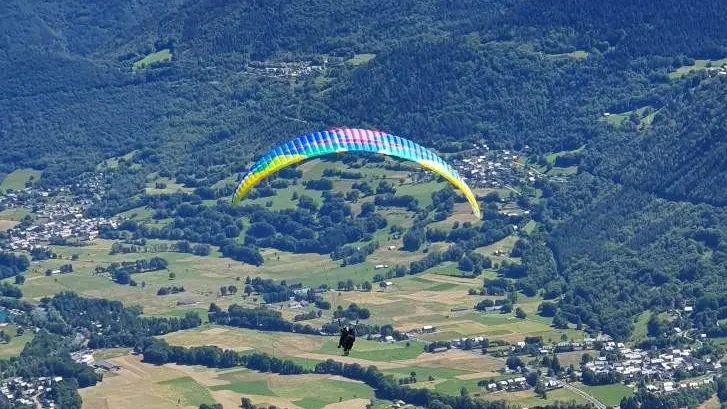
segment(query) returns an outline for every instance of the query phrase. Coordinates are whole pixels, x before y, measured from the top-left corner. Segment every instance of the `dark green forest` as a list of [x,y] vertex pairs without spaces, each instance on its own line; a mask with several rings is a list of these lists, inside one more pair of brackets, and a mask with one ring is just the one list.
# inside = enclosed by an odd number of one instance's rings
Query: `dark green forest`
[[[578,172],[565,183],[541,184],[542,197],[528,204],[541,229],[523,236],[516,247],[523,266],[501,266],[500,273],[514,282],[506,284],[529,295],[540,292],[556,305],[556,322],[607,332],[619,340],[630,337],[637,314],[695,305],[689,319],[694,328],[713,336],[727,336],[719,321],[727,318],[725,267],[727,259],[727,78],[700,73],[672,79],[667,74],[700,58],[727,58],[727,2],[702,0],[691,2],[641,0],[604,3],[569,0],[545,1],[506,0],[342,1],[247,1],[176,0],[167,2],[112,0],[108,2],[9,0],[0,5],[0,175],[25,166],[45,171],[39,183],[49,186],[72,183],[105,160],[135,151],[129,160],[103,175],[109,191],[90,213],[107,216],[143,205],[153,208],[157,219],[173,217],[174,222],[161,230],[129,225],[104,233],[106,237],[160,238],[218,245],[225,256],[254,265],[263,262],[257,248],[268,247],[298,252],[341,253],[342,246],[360,240],[370,241],[374,232],[391,226],[373,212],[355,216],[342,198],[330,194],[320,209],[300,198],[297,209],[281,213],[253,207],[230,209],[227,204],[203,205],[201,200],[225,197],[230,188],[212,189],[212,185],[247,168],[254,156],[292,135],[334,126],[376,127],[436,148],[454,142],[485,142],[495,148],[525,150],[535,163],[548,153],[584,147],[578,156],[559,160],[578,162]],[[426,240],[452,243],[446,254],[431,254],[400,272],[417,273],[444,260],[462,260],[476,272],[490,261],[472,258],[471,249],[503,238],[505,222],[486,214],[484,229],[460,229],[468,237],[447,237],[419,222],[407,235],[412,247]],[[249,70],[254,64],[285,62],[327,66],[311,76],[276,77]],[[155,173],[197,190],[192,194],[149,197],[142,194],[147,175]],[[618,126],[600,120],[605,112],[626,113],[642,108],[654,110],[649,122],[632,113]],[[407,197],[377,195],[378,203],[398,204],[423,213],[442,209],[421,209]],[[161,49],[170,51],[173,59],[140,68],[133,63]],[[242,228],[254,228],[243,244],[234,241]],[[359,262],[366,254],[345,255],[344,262]],[[375,54],[369,62],[356,61],[356,54]],[[238,224],[240,216],[249,216],[254,226]],[[265,186],[254,194],[267,195],[274,189]],[[25,267],[8,265],[8,275]]]

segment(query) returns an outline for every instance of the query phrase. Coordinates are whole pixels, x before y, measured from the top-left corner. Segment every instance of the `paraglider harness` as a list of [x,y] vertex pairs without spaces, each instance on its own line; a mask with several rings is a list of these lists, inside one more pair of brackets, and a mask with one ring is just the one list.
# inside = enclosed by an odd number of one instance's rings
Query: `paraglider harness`
[[341,335],[339,341],[338,348],[343,348],[344,351],[344,355],[348,355],[354,344],[356,335],[356,327],[360,321],[357,320],[353,327],[349,326],[343,326],[340,317],[338,323]]

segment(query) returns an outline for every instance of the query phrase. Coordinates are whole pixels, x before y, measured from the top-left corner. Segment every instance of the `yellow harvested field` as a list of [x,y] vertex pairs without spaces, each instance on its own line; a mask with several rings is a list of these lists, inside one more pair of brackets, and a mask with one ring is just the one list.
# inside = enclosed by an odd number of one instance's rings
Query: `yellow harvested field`
[[461,380],[470,380],[484,378],[489,377],[493,377],[501,375],[500,373],[491,371],[485,371],[483,372],[479,372],[468,374],[456,376],[455,378]]
[[414,301],[420,301],[425,300],[428,302],[433,302],[448,305],[457,305],[470,302],[472,297],[465,291],[460,290],[448,291],[428,291],[424,290],[408,294],[397,294],[396,297]]
[[272,405],[282,408],[293,409],[303,409],[293,403],[290,399],[260,395],[241,394],[228,390],[220,390],[218,391],[211,391],[213,397],[216,403],[220,403],[223,408],[239,408],[241,399],[243,397],[249,398],[252,402],[254,404],[260,407],[268,407]]
[[[353,383],[360,382],[336,376],[312,375],[286,376],[268,373],[260,373],[240,368],[233,368],[221,371],[195,366],[181,366],[174,364],[158,366],[142,363],[139,356],[130,356],[108,359],[121,367],[118,372],[105,375],[103,381],[96,386],[79,390],[83,400],[83,409],[125,409],[129,408],[176,409],[197,409],[200,400],[210,403],[220,403],[226,408],[238,408],[242,397],[250,398],[254,404],[265,407],[272,405],[282,408],[295,409],[304,409],[294,403],[305,397],[302,393],[307,390],[318,381],[343,381]],[[262,383],[279,396],[261,395],[237,392],[219,387],[233,383],[237,384],[252,383]],[[351,399],[326,406],[330,408],[364,408],[369,401],[365,399]],[[191,404],[191,400],[198,400],[196,404]]]
[[213,328],[200,332],[201,334],[212,335],[218,335],[223,334],[229,331],[228,329],[222,328]]
[[[579,367],[582,357],[583,353],[589,353],[586,351],[575,351],[562,353],[557,354],[558,359],[561,366],[566,367],[572,364],[576,367]],[[589,354],[592,355],[594,354]]]
[[435,327],[443,331],[445,330],[444,327],[448,330],[461,324],[472,323],[472,321],[468,320],[457,320],[455,321],[430,321],[426,323],[420,322],[409,322],[401,324],[397,324],[396,328],[401,331],[408,331],[412,330],[419,329],[426,325],[430,325]]
[[450,283],[467,285],[478,286],[482,285],[482,278],[469,278],[463,277],[447,276],[435,274],[428,273],[418,276],[421,278],[430,281],[438,282],[443,283]]
[[16,226],[19,222],[10,220],[0,219],[0,231],[3,231],[11,229]]
[[[170,364],[165,364],[163,367],[175,370],[193,379],[202,386],[211,387],[229,384],[230,382],[219,378],[223,373],[211,370],[201,367]],[[235,370],[239,370],[239,368],[235,368]]]
[[504,366],[504,360],[500,360],[487,356],[483,356],[474,351],[450,350],[445,352],[434,354],[423,353],[415,359],[396,362],[399,364],[410,366],[418,366],[436,368],[448,368],[481,372],[494,373]]
[[183,374],[168,367],[150,365],[141,363],[138,356],[127,356],[110,360],[122,368],[115,376],[105,376],[102,382],[95,387],[79,389],[79,392],[83,400],[83,409],[125,409],[129,408],[162,409],[172,408],[197,409],[195,405],[178,405],[178,393],[171,388],[156,383],[180,377]]
[[344,356],[336,356],[335,358],[330,355],[315,353],[302,353],[295,356],[299,358],[323,361],[332,358],[339,362],[350,364],[356,363],[364,367],[375,366],[380,369],[387,369],[400,368],[406,366],[403,362],[409,362],[407,361],[388,362],[376,361],[372,361]]
[[223,349],[242,351],[254,349],[264,352],[270,352],[274,350],[285,350],[289,356],[320,349],[327,340],[327,338],[297,334],[284,334],[271,332],[243,331],[232,328],[212,328],[200,332],[194,330],[174,332],[161,337],[171,344],[188,347],[193,346],[217,346]]
[[[391,266],[398,264],[405,265],[409,265],[410,262],[421,259],[422,255],[417,252],[402,251],[397,249],[403,245],[402,240],[392,240],[384,243],[369,256],[367,257],[367,261],[373,264],[388,264]],[[396,250],[388,250],[388,246],[396,246]]]
[[720,403],[718,398],[716,394],[713,397],[704,402],[696,408],[699,409],[719,409],[720,407]]
[[370,402],[366,399],[350,399],[352,400],[341,401],[343,402],[333,403],[325,406],[321,409],[365,409]]
[[390,298],[386,293],[377,291],[367,292],[359,292],[354,291],[350,292],[342,292],[341,298],[348,303],[355,303],[361,305],[383,305],[398,302],[395,300]]

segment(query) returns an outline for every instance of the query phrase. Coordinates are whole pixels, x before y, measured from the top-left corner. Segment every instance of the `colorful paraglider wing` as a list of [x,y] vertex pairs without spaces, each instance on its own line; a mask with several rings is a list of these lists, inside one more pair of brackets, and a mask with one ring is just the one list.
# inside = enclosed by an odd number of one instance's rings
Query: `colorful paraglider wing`
[[244,198],[254,186],[264,179],[284,168],[314,157],[336,153],[347,152],[369,152],[392,156],[415,162],[421,166],[442,176],[464,194],[471,206],[475,215],[480,218],[480,208],[474,194],[457,172],[450,165],[427,149],[409,140],[379,131],[358,129],[333,129],[328,131],[316,132],[300,136],[291,141],[282,144],[274,148],[262,156],[247,172],[238,186],[232,200],[233,204]]

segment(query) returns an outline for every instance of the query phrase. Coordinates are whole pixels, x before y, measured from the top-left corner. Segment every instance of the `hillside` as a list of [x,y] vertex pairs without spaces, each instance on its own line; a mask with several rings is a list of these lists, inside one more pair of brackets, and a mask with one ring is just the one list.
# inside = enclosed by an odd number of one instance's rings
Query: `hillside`
[[[607,10],[542,5],[526,11],[519,2],[499,3],[436,2],[389,5],[366,2],[292,2],[280,7],[197,1],[170,3],[150,14],[149,2],[115,2],[77,14],[79,4],[43,3],[15,0],[4,5],[8,13],[6,31],[19,39],[8,43],[8,66],[0,130],[3,173],[28,166],[44,170],[41,182],[50,186],[95,169],[100,161],[143,149],[133,160],[143,166],[132,171],[120,169],[109,175],[113,196],[107,197],[107,214],[133,208],[138,187],[154,172],[175,176],[192,186],[210,186],[243,169],[255,153],[291,135],[338,124],[381,127],[432,145],[484,139],[498,148],[529,148],[534,159],[547,152],[569,150],[586,143],[577,189],[598,197],[607,179],[668,200],[722,205],[723,177],[713,169],[724,165],[720,138],[724,112],[719,97],[724,82],[716,79],[694,88],[695,80],[668,81],[665,74],[686,61],[676,49],[656,48],[647,53],[633,40],[650,36],[634,26],[633,16],[610,19]],[[245,68],[252,62],[268,64],[278,61],[319,61],[325,55],[331,67],[316,75],[285,80],[260,76]],[[649,104],[659,111],[648,129],[614,128],[598,121],[603,112],[634,109]],[[589,200],[571,208],[556,197],[542,202],[550,219],[581,219]],[[696,4],[686,12],[677,8],[642,17],[673,21],[684,30],[707,9]],[[165,47],[170,49],[171,61],[134,71],[131,64]],[[620,30],[627,34],[609,50],[587,45]],[[697,43],[683,45],[679,51],[702,55],[711,42],[697,38]],[[529,43],[530,27],[553,33],[549,46],[540,39]],[[578,42],[556,34],[577,19]],[[585,46],[585,59],[553,53],[558,43],[561,51]],[[374,57],[366,63],[335,63],[366,52]],[[521,40],[504,42],[501,23],[511,22],[510,37]],[[635,217],[644,209],[632,208],[623,210]],[[329,10],[338,10],[336,19],[327,18]],[[93,14],[85,32],[79,28]],[[571,251],[553,248],[560,255]]]
[[[423,344],[477,336],[504,343],[488,353],[497,364],[460,373],[441,360],[429,387],[467,405],[461,386],[484,393],[485,380],[494,381],[512,346],[525,339],[551,344],[605,333],[633,347],[691,348],[698,357],[722,358],[727,339],[727,210],[727,41],[727,3],[703,0],[692,2],[617,1],[612,4],[567,0],[281,1],[145,0],[67,1],[8,0],[0,7],[0,245],[34,261],[30,267],[8,256],[1,272],[9,285],[2,294],[35,302],[64,290],[143,305],[145,315],[168,317],[240,303],[247,310],[269,301],[289,322],[300,317],[319,327],[332,322],[336,306],[359,305],[371,309],[370,324],[404,331],[435,325],[437,333],[422,336]],[[463,199],[441,180],[408,163],[376,157],[335,156],[302,164],[260,184],[239,207],[227,204],[238,177],[260,153],[299,134],[337,126],[380,128],[432,148],[462,171],[477,170],[470,178],[484,212],[484,220],[472,220]],[[407,376],[414,365],[422,375],[428,358],[417,349],[393,352],[370,340],[359,362],[378,362]],[[287,358],[324,359],[337,353],[314,333]],[[223,340],[207,336],[231,331],[227,322],[219,327],[169,335],[184,347]],[[323,290],[321,298],[297,312],[284,301],[300,286]],[[243,279],[270,279],[274,291],[244,291]],[[89,239],[66,238],[65,224],[82,226]],[[517,352],[538,368],[543,358],[535,349]],[[513,402],[537,406],[541,399],[529,390]],[[282,401],[311,403],[307,394],[297,390]],[[242,325],[233,332],[254,338],[259,333]],[[196,386],[206,398],[224,389]],[[633,392],[628,389],[606,399],[614,403]],[[278,382],[277,376],[255,376],[254,382]],[[37,228],[70,208],[52,227]],[[584,400],[571,389],[555,395]],[[588,387],[621,382],[599,378]],[[34,187],[30,194],[10,195],[26,186]],[[231,341],[230,348],[261,348]],[[132,342],[114,340],[113,346],[134,347]],[[30,250],[32,239],[49,248]],[[107,223],[112,216],[124,219],[116,226]],[[264,338],[265,347],[283,337]],[[155,391],[160,402],[171,392]],[[131,368],[143,363],[122,359]]]

